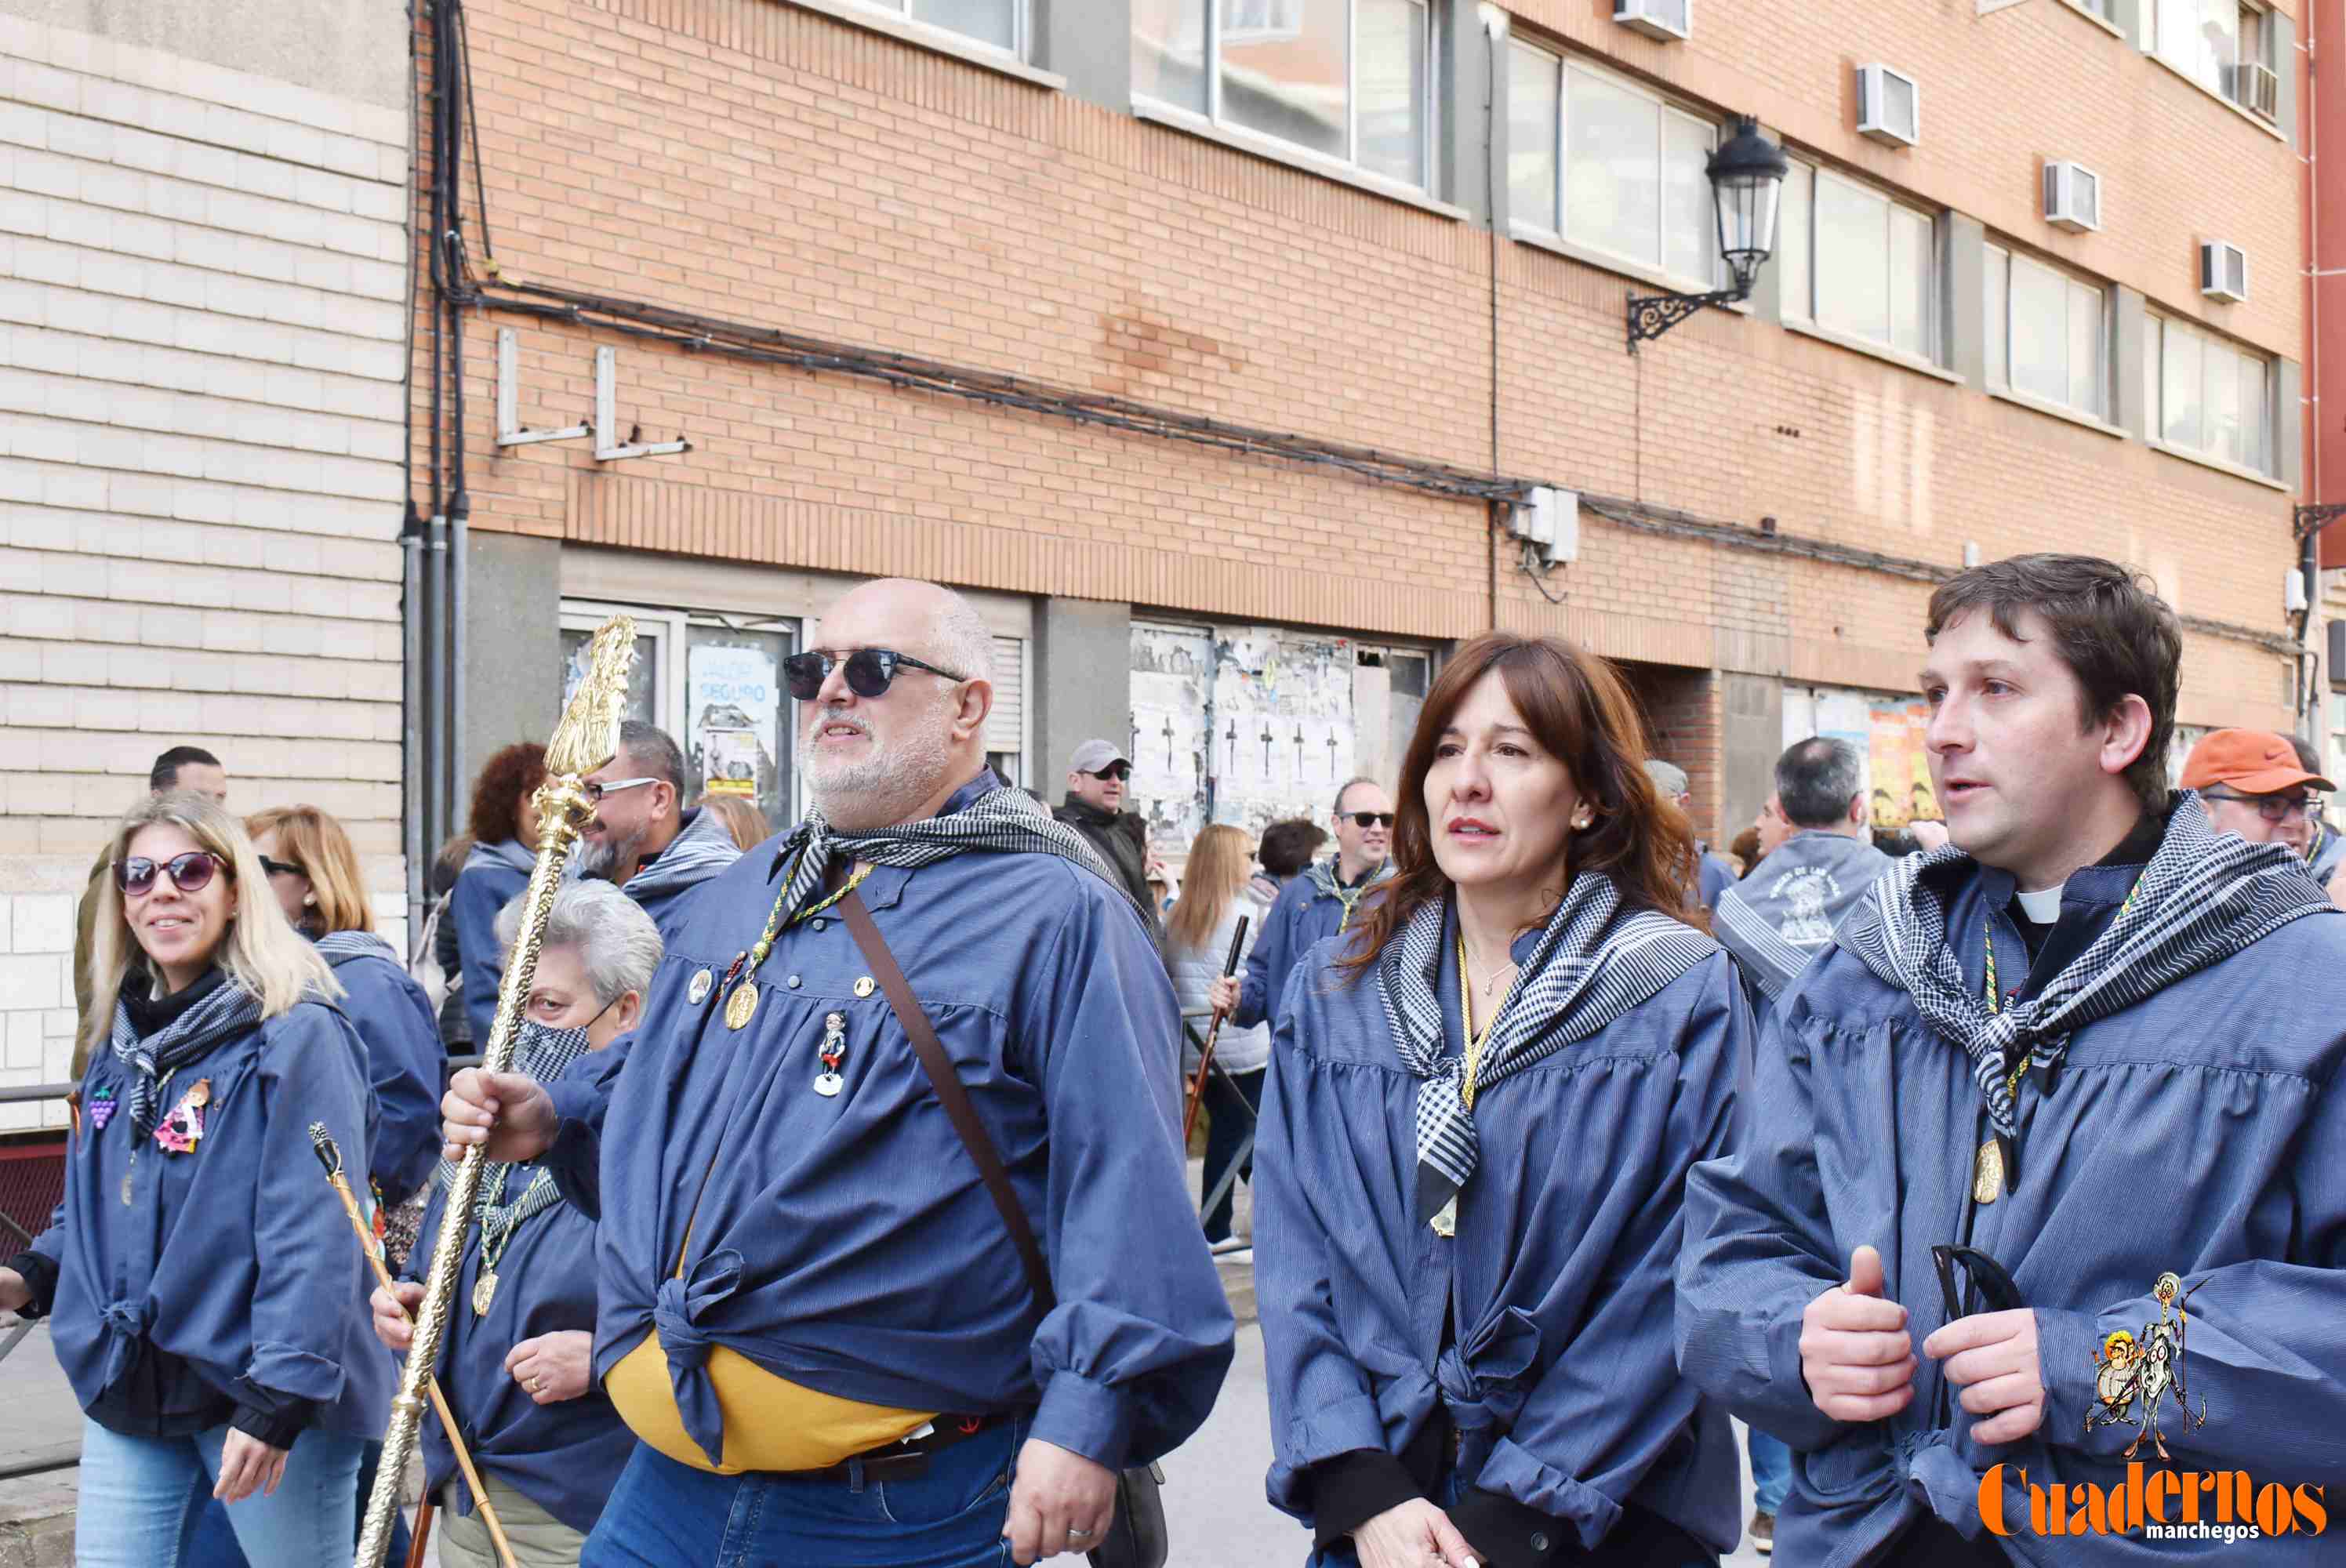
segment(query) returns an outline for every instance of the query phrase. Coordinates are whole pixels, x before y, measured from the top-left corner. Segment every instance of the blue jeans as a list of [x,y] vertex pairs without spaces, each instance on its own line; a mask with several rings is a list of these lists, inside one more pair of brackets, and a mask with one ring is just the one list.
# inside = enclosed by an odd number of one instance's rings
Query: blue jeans
[[[201,1568],[250,1568],[249,1561],[240,1550],[225,1505],[214,1500],[207,1500],[187,1550],[187,1562]],[[353,1545],[362,1532],[364,1516],[383,1445],[379,1441],[364,1441],[356,1482]],[[411,1551],[412,1536],[403,1512],[395,1515],[385,1560],[393,1568],[404,1563]]]
[[936,1452],[917,1477],[881,1480],[859,1472],[842,1480],[761,1471],[725,1477],[687,1467],[639,1444],[607,1504],[580,1559],[582,1568],[1004,1568],[1011,1562],[1004,1533],[1013,1464],[1027,1426],[1024,1419],[1005,1421]]
[[1754,1427],[1749,1431],[1748,1448],[1756,1492],[1755,1507],[1758,1512],[1771,1514],[1780,1512],[1789,1494],[1791,1481],[1791,1458],[1787,1445]]
[[[76,1517],[76,1560],[80,1568],[209,1568],[191,1549],[198,1522],[218,1477],[227,1425],[189,1437],[161,1439],[126,1437],[86,1419]],[[339,1568],[350,1560],[361,1439],[311,1430],[301,1433],[289,1451],[284,1474],[273,1494],[256,1492],[224,1511],[245,1558],[277,1568]]]

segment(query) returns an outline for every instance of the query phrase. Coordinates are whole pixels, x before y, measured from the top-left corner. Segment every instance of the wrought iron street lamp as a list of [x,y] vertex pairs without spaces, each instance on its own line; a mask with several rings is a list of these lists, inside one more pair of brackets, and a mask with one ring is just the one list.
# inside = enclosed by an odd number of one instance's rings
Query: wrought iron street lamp
[[1730,135],[1712,154],[1706,168],[1713,188],[1721,257],[1730,269],[1733,287],[1701,294],[1631,295],[1628,301],[1628,349],[1634,354],[1640,341],[1656,338],[1706,307],[1739,302],[1750,295],[1759,269],[1772,252],[1776,238],[1781,186],[1790,168],[1780,146],[1761,133],[1754,117],[1739,116],[1730,122]]

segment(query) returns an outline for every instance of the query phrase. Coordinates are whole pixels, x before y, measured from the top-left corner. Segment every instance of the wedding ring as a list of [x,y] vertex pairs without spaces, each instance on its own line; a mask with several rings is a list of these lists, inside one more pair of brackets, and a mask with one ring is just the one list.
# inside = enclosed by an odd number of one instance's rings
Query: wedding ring
[[1070,1529],[1066,1532],[1067,1540],[1074,1541],[1096,1539],[1099,1532],[1096,1531]]

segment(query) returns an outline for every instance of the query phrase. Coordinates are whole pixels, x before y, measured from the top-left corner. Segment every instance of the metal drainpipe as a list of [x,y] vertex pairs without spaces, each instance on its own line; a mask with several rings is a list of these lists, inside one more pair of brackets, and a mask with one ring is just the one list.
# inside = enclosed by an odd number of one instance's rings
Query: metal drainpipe
[[424,763],[422,748],[422,712],[423,695],[422,656],[428,609],[422,592],[423,524],[411,497],[401,541],[403,559],[403,850],[405,857],[410,945],[419,932],[431,892],[424,857],[437,847],[426,843],[423,817],[418,809]]

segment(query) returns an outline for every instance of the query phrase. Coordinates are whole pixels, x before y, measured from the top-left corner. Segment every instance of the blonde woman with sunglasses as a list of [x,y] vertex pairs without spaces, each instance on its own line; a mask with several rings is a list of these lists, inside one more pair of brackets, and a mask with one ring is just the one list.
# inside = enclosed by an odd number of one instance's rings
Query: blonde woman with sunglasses
[[381,1430],[388,1412],[392,1366],[368,1340],[363,1263],[337,1206],[321,1196],[309,1128],[320,1123],[347,1149],[369,1146],[370,1098],[363,1045],[332,1002],[342,993],[325,962],[281,918],[253,847],[238,822],[209,799],[177,791],[141,801],[118,824],[95,921],[86,1051],[63,1202],[52,1227],[0,1270],[0,1307],[53,1319],[55,1350],[86,1412],[76,1559],[85,1568],[141,1568],[183,1563],[206,1496],[220,1499],[246,1557],[268,1564],[325,1563],[347,1557],[362,1436]]

